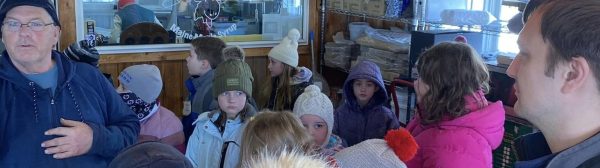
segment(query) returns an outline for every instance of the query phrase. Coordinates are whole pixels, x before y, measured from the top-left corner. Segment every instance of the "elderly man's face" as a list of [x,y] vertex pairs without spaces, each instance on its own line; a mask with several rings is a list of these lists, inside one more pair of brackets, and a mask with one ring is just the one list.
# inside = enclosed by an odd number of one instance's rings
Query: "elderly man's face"
[[26,25],[21,25],[21,29],[14,31],[9,29],[8,22],[27,24],[31,22],[41,23],[46,24],[54,22],[51,17],[43,8],[30,6],[18,6],[10,10],[3,21],[2,32],[2,39],[6,47],[6,49],[12,61],[19,69],[24,66],[51,64],[51,52],[54,45],[59,41],[60,30],[58,26],[50,25],[46,25],[39,31],[35,31]]

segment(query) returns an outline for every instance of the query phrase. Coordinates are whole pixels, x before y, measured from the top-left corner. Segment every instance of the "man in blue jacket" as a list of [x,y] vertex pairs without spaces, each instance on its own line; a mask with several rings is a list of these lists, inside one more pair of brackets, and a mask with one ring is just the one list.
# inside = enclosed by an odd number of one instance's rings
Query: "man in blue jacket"
[[515,88],[518,99],[514,106],[516,112],[519,116],[528,120],[535,126],[542,132],[523,137],[524,143],[516,143],[522,147],[535,149],[534,153],[528,153],[528,158],[516,163],[515,167],[596,167],[600,166],[600,97],[600,32],[598,28],[600,24],[600,0],[545,0],[534,10],[531,15],[525,14],[526,23],[518,38],[520,52],[507,70],[507,74],[515,79]]
[[7,48],[0,56],[0,124],[0,167],[106,167],[120,150],[135,142],[139,129],[139,124],[135,115],[123,102],[101,73],[94,67],[87,64],[74,62],[68,59],[61,53],[53,50],[60,37],[60,24],[54,6],[46,0],[8,0],[3,2],[0,12],[2,39]]

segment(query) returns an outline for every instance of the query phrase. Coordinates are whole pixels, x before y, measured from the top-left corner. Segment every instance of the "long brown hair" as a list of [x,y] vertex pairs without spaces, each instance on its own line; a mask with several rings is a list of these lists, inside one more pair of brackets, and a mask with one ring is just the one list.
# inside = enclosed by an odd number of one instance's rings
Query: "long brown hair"
[[[261,108],[267,108],[271,97],[271,92],[276,91],[274,104],[272,110],[278,111],[287,110],[292,110],[290,109],[285,109],[285,106],[294,103],[292,100],[293,95],[292,94],[293,89],[291,84],[291,77],[297,72],[296,69],[282,62],[283,68],[283,72],[279,75],[275,77],[268,78],[266,83],[261,91],[257,100]],[[273,79],[277,83],[275,84],[276,88],[273,90]]]
[[259,114],[249,121],[243,132],[241,150],[241,164],[249,161],[254,157],[258,157],[259,153],[264,153],[266,149],[270,153],[278,156],[285,151],[290,151],[294,149],[301,149],[303,153],[312,153],[311,148],[313,141],[312,137],[303,126],[298,118],[297,118],[289,111],[276,112],[266,111],[257,113]]
[[[466,103],[465,98],[466,95],[473,94],[480,89],[487,93],[489,86],[489,76],[487,68],[479,55],[472,47],[465,43],[453,42],[442,42],[425,51],[420,57],[417,66],[417,68],[421,81],[430,86],[429,89],[421,99],[420,116],[424,125],[431,124],[435,124],[447,117],[454,118],[462,116],[469,113],[465,107]],[[479,106],[484,106],[482,102]]]

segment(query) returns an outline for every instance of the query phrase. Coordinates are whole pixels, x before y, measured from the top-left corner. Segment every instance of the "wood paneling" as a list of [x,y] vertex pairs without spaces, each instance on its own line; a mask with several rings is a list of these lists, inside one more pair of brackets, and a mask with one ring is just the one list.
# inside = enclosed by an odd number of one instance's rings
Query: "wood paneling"
[[61,38],[59,44],[59,50],[61,51],[65,49],[68,45],[76,41],[76,33],[74,33],[75,27],[75,0],[58,0],[57,2],[61,27],[62,32],[61,33]]

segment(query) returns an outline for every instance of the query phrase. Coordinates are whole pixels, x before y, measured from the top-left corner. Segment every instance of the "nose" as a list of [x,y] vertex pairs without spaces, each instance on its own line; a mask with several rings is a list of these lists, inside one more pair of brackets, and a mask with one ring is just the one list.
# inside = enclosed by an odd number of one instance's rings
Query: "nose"
[[510,77],[516,79],[517,76],[516,76],[519,70],[520,64],[520,60],[518,55],[511,63],[508,68],[507,67],[506,74]]

